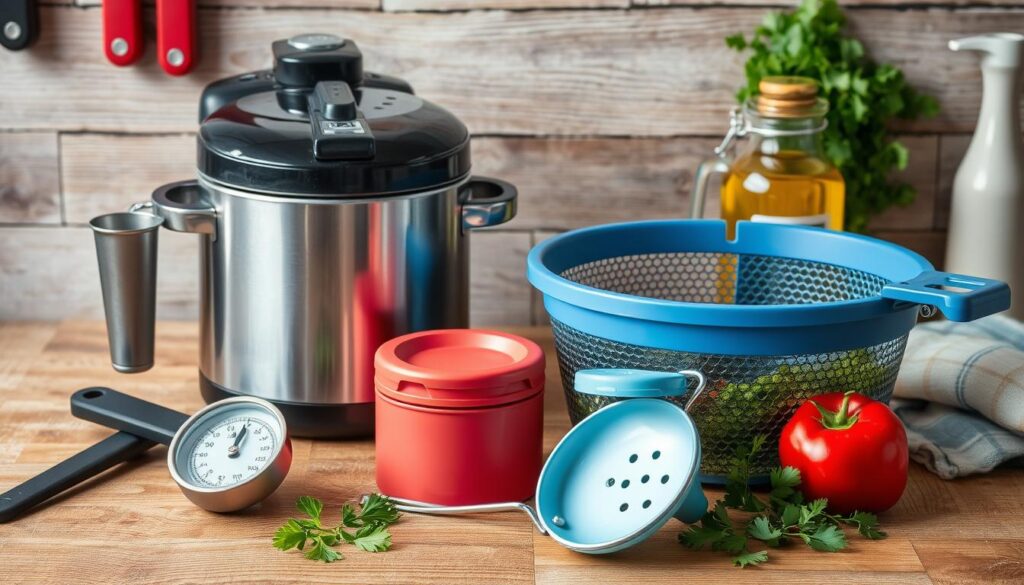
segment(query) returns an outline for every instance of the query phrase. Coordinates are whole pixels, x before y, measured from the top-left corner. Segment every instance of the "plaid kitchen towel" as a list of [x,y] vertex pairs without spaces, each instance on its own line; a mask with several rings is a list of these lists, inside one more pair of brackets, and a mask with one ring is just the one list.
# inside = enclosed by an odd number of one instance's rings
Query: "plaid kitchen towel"
[[1024,452],[1024,324],[1010,318],[996,315],[970,323],[934,322],[920,325],[911,332],[896,385],[891,405],[906,427],[912,458],[945,479],[986,472],[1005,462],[1020,463]]

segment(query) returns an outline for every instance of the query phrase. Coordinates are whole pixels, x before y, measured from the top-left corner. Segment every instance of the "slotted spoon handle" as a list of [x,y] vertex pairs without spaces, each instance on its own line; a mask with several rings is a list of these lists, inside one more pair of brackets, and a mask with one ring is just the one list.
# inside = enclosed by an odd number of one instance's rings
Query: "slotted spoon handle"
[[628,398],[664,398],[684,396],[687,392],[687,378],[693,378],[698,382],[683,408],[687,412],[705,389],[707,380],[702,372],[695,370],[685,370],[670,372],[621,368],[605,368],[603,369],[586,369],[577,371],[574,377],[574,388],[578,393],[623,399]]
[[[397,509],[404,512],[424,514],[443,515],[451,515],[496,512],[519,511],[526,513],[537,529],[543,535],[548,535],[547,531],[541,522],[535,510],[530,506],[521,502],[508,502],[488,504],[453,506],[444,506],[400,498],[389,497]],[[367,495],[361,499],[365,502]]]

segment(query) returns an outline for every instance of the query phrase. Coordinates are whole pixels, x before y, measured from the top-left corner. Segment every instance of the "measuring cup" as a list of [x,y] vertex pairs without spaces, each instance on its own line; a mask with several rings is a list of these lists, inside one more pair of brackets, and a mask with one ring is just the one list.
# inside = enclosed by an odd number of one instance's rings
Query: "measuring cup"
[[122,212],[97,216],[90,221],[94,234],[107,326],[111,362],[116,370],[123,373],[133,373],[148,370],[153,365],[158,233],[164,219],[158,216],[140,212]]
[[[698,431],[686,411],[705,387],[705,377],[697,371],[666,372],[614,369],[578,371],[574,385],[578,392],[622,399],[593,413],[570,430],[556,446],[542,469],[537,485],[534,508],[520,501],[466,506],[440,506],[392,497],[400,511],[430,514],[454,514],[517,510],[527,513],[537,529],[573,551],[598,555],[625,549],[649,538],[673,516],[686,523],[696,522],[707,510],[707,501],[699,485],[700,445]],[[685,407],[651,397],[684,396],[691,376],[698,382]]]

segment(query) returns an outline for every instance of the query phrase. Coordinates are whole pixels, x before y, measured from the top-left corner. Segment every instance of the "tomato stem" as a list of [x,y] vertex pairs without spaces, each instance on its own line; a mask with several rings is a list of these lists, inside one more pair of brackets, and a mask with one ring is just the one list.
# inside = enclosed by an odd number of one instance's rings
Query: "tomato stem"
[[858,415],[850,415],[849,410],[849,403],[854,391],[847,391],[844,395],[840,406],[838,410],[833,412],[825,408],[812,399],[811,402],[817,409],[821,415],[821,423],[824,428],[834,430],[843,430],[851,428],[857,421]]
[[849,404],[852,393],[852,390],[845,393],[839,409],[836,414],[834,421],[837,426],[845,425],[849,419]]

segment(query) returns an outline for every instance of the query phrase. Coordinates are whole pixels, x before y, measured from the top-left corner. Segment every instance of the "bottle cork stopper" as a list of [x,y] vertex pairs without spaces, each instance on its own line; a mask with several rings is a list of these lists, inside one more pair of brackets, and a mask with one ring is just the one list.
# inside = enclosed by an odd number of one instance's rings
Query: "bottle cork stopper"
[[758,84],[759,94],[756,99],[757,111],[763,114],[778,117],[800,117],[807,116],[817,103],[818,84],[814,79],[796,76],[770,76],[762,79]]

